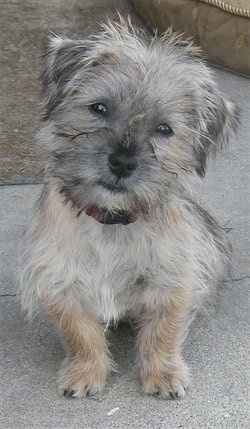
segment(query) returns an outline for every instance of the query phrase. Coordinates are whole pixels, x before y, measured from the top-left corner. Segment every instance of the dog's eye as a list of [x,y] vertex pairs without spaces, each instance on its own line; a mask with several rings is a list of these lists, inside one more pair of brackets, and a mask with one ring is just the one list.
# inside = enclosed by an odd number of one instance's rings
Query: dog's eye
[[170,136],[174,133],[173,132],[172,128],[168,125],[164,123],[160,124],[159,124],[156,129],[156,132],[165,136]]
[[105,116],[107,113],[107,108],[105,104],[101,103],[96,103],[91,105],[91,109],[96,113],[100,115]]

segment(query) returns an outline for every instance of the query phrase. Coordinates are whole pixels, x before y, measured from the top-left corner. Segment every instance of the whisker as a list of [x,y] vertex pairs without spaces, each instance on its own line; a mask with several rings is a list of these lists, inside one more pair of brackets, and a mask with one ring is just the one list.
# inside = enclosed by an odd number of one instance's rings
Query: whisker
[[201,132],[199,132],[195,130],[192,128],[185,126],[184,125],[184,129],[188,130],[190,132],[206,139],[212,143],[214,145],[216,145],[216,143],[210,138],[206,135]]

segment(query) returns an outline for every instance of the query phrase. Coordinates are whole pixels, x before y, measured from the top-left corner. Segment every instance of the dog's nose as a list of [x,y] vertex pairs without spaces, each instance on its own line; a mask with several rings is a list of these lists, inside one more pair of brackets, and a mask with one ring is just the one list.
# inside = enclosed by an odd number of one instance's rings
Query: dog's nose
[[116,175],[118,178],[130,176],[137,166],[137,162],[136,158],[133,154],[129,153],[115,152],[109,155],[109,167],[112,173]]

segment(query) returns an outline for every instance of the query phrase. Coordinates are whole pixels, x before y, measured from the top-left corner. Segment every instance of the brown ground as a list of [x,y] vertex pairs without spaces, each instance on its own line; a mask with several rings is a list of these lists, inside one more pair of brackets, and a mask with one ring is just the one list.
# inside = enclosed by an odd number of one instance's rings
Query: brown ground
[[115,19],[117,15],[116,9],[124,15],[130,14],[133,21],[140,22],[137,17],[129,0],[9,0],[0,0],[0,41],[1,53],[0,74],[2,82],[1,86],[0,119],[0,133],[1,137],[0,150],[0,184],[9,183],[35,183],[41,181],[43,164],[38,154],[35,138],[35,134],[39,128],[39,122],[41,115],[39,104],[39,83],[38,79],[40,68],[40,59],[42,42],[50,31],[58,34],[84,36],[96,31],[99,22],[101,22],[108,16]]

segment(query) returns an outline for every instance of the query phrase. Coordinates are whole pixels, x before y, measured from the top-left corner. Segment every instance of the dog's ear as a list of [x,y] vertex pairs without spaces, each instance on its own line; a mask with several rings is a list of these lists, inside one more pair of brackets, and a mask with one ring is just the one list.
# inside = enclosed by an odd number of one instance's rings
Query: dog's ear
[[65,85],[72,75],[79,60],[83,57],[85,50],[84,45],[76,41],[56,36],[49,36],[44,45],[43,63],[43,67],[41,75],[41,86],[44,103],[46,109],[45,118],[46,119],[58,104],[63,97],[63,92]]
[[79,69],[83,70],[101,63],[104,59],[108,57],[108,53],[103,49],[95,49],[95,45],[93,41],[87,40],[73,40],[53,35],[49,37],[45,42],[43,60],[43,69],[41,75],[42,96],[46,110],[45,119],[48,118],[58,104],[65,98],[66,88],[69,89],[69,83]]
[[239,119],[239,110],[232,102],[228,101],[218,89],[212,79],[211,79],[205,84],[204,79],[201,85],[201,92],[200,90],[198,100],[194,114],[194,121],[193,126],[195,143],[194,150],[194,154],[196,162],[195,170],[200,177],[205,176],[206,165],[206,161],[208,154],[224,147],[226,144],[230,135],[236,130]]

